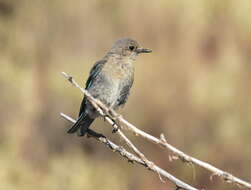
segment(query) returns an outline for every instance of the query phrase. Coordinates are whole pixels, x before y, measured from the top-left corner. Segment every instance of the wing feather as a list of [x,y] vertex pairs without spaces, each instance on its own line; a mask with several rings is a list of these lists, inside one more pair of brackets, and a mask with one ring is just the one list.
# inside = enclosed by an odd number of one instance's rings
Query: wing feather
[[126,80],[126,84],[122,83],[121,86],[122,84],[122,88],[120,92],[120,95],[117,101],[117,105],[120,106],[124,105],[126,102],[129,96],[130,90],[132,86],[133,82],[133,78],[129,79],[127,82]]
[[[104,65],[107,61],[108,60],[101,60],[97,62],[96,62],[92,68],[90,72],[89,76],[86,82],[86,86],[85,89],[87,90],[92,86],[93,82],[94,81],[95,81],[97,76],[98,76]],[[85,111],[86,101],[87,103],[87,99],[84,95],[84,97],[82,101],[80,109],[79,116]]]

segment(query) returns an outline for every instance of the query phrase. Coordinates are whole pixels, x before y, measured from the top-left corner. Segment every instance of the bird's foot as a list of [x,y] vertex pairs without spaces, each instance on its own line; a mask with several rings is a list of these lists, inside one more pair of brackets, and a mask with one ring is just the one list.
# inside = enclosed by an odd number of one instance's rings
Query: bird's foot
[[113,125],[114,129],[113,128],[112,133],[115,133],[122,128],[121,125],[120,121],[117,119],[119,116],[115,118],[111,118],[111,119],[113,122],[112,127]]
[[120,129],[122,128],[118,126],[116,127],[112,130],[112,133],[114,133],[118,132],[119,128]]
[[112,125],[114,128],[112,131],[112,133],[115,133],[122,128],[120,123],[119,118],[122,116],[118,114],[112,109],[109,109],[105,115],[104,116],[104,122],[106,117],[107,117],[112,121]]
[[121,130],[121,126],[119,121],[115,118],[113,118],[109,115],[105,115],[104,118],[104,122],[105,121],[107,120],[105,118],[108,117],[112,122],[112,127],[114,127],[114,130],[113,128],[112,133],[116,133],[120,128]]

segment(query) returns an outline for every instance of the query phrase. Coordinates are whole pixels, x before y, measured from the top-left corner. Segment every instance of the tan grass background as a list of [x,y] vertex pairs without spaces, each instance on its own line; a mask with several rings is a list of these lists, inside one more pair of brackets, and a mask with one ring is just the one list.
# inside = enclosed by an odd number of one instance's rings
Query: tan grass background
[[[70,86],[60,75],[61,71],[68,72],[83,84],[87,77],[92,64],[103,56],[117,38],[128,36],[138,40],[142,46],[154,49],[152,54],[142,56],[137,60],[135,81],[131,95],[127,104],[121,112],[127,119],[142,129],[157,136],[163,131],[169,142],[189,154],[228,171],[246,180],[251,181],[251,100],[251,23],[250,18],[251,4],[250,0],[158,0],[154,1],[132,0],[123,1],[101,0],[76,0],[72,1],[52,0],[20,0],[16,1],[0,0],[0,141],[0,189],[13,190],[69,190],[84,190],[111,189],[132,190],[169,189],[170,183],[162,184],[156,175],[137,166],[132,166],[93,140],[65,134],[70,125],[59,117],[59,112],[64,112],[76,117],[82,97],[80,91]],[[208,172],[196,167],[187,166],[178,161],[169,163],[167,153],[140,139],[131,136],[133,140],[151,159],[176,176],[201,189],[234,190],[238,188],[224,183],[216,178],[210,181]],[[94,123],[93,128],[104,133],[117,142],[121,142],[112,132],[107,124],[100,120]]]

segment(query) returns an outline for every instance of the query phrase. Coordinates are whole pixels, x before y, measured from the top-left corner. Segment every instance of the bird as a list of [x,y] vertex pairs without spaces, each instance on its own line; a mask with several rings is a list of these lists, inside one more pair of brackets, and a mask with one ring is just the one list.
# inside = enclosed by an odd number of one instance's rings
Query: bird
[[[124,105],[127,101],[134,79],[134,63],[136,58],[139,54],[152,52],[152,50],[147,48],[142,48],[136,40],[129,38],[123,38],[116,41],[111,48],[102,59],[96,62],[91,69],[86,84],[85,88],[89,93],[93,97],[100,101],[110,109],[116,110]],[[66,132],[73,133],[77,132],[78,136],[83,136],[87,133],[90,126],[93,122],[99,115],[98,113],[86,96],[84,96],[81,104],[78,118],[74,125]]]

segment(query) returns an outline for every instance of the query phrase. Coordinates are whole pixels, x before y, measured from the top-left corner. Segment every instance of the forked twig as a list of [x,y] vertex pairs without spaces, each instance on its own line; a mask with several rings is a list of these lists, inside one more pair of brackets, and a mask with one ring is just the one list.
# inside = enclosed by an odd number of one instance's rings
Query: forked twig
[[[161,145],[163,147],[169,150],[170,151],[181,160],[185,162],[197,165],[213,173],[212,174],[220,177],[227,182],[236,184],[239,186],[245,187],[251,189],[251,184],[239,178],[238,178],[231,174],[215,167],[215,166],[190,156],[181,151],[168,143],[167,142],[163,134],[160,135],[160,138],[155,137],[141,130],[130,123],[126,120],[120,115],[119,115],[113,110],[108,109],[103,103],[98,100],[94,98],[84,89],[80,87],[72,77],[67,74],[63,72],[61,73],[75,86],[80,89],[94,106],[100,114],[102,116],[113,126],[118,129],[122,127],[121,124],[125,128],[133,132],[136,136],[140,136],[149,141],[155,144]],[[141,155],[136,152],[144,161],[144,155]],[[148,163],[146,159],[145,163],[150,165],[152,163],[150,162]],[[115,124],[114,120],[117,121]],[[119,126],[116,124],[120,124]],[[106,114],[103,113],[105,112]]]
[[[129,152],[125,149],[123,147],[119,146],[111,141],[103,135],[101,134],[100,133],[98,138],[97,135],[98,137],[97,133],[92,130],[89,129],[88,133],[89,135],[105,145],[113,151],[118,153],[123,157],[127,159],[130,163],[136,163],[143,166],[152,171],[157,173],[157,174],[162,176],[166,178],[176,185],[176,187],[179,187],[180,189],[191,190],[199,190],[187,184],[173,176],[166,171],[154,164],[150,167],[140,158]],[[76,121],[70,117],[65,114],[61,113],[60,115],[65,119],[73,123],[77,122]],[[91,135],[91,134],[95,134],[96,135]]]

